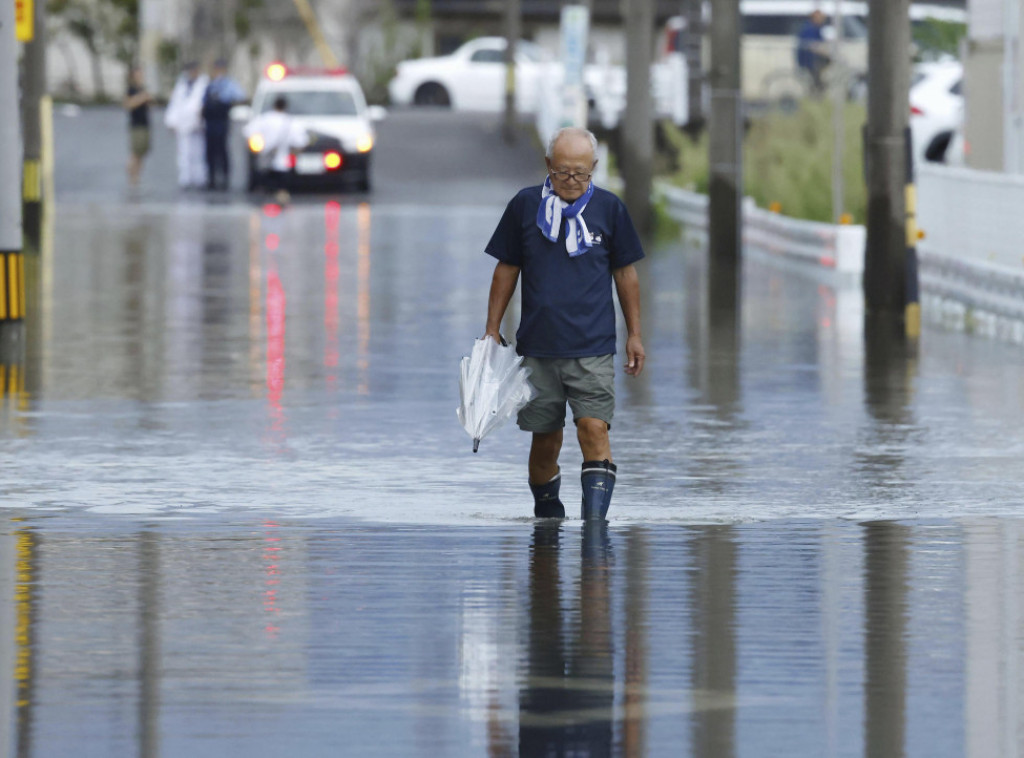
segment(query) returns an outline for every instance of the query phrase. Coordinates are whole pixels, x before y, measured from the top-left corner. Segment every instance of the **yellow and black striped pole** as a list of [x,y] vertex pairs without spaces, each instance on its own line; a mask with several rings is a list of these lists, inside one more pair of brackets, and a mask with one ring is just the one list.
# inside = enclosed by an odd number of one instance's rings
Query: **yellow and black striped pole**
[[905,204],[907,241],[906,260],[906,274],[905,331],[906,337],[914,339],[921,336],[921,317],[917,247],[919,232],[917,221],[917,192],[914,174],[913,152],[910,129],[905,132],[906,154],[906,171]]
[[23,319],[25,314],[24,257],[22,251],[0,251],[0,322],[7,321],[18,321]]
[[42,122],[43,118],[42,109],[46,91],[46,31],[45,2],[35,0],[29,5],[33,20],[32,34],[24,40],[22,59],[21,94],[23,159],[22,184],[22,218],[25,250],[38,253],[41,243],[43,185],[41,168],[44,151]]
[[[21,320],[24,315],[22,212],[20,195],[21,181],[21,138],[18,119],[7,115],[0,119],[0,323]],[[0,113],[11,114],[18,112],[17,63],[15,31],[15,14],[13,4],[0,1]]]

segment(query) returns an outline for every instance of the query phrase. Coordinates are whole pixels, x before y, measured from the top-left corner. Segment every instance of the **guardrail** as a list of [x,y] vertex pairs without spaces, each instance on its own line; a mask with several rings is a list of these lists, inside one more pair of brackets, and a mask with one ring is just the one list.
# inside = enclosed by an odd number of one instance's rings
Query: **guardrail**
[[957,318],[963,326],[987,327],[987,331],[1006,332],[999,320],[1018,322],[1009,332],[1020,333],[1019,323],[1024,321],[1024,249],[1019,242],[1024,236],[1024,177],[928,164],[917,171],[918,205],[918,223],[925,236],[918,244],[921,291],[928,297],[935,298],[945,317]]
[[[770,255],[831,271],[846,283],[859,283],[863,273],[866,238],[865,227],[858,225],[839,225],[795,219],[758,207],[751,198],[746,198],[743,210],[744,219],[743,240],[746,245]],[[706,195],[661,183],[655,191],[665,198],[669,214],[689,231],[707,234],[709,200]]]

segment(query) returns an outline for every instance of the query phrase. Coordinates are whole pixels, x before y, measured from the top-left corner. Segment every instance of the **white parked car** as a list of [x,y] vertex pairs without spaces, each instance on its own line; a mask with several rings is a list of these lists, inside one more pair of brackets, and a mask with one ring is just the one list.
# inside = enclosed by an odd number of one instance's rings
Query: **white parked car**
[[[398,64],[396,75],[389,84],[390,102],[395,105],[436,105],[466,111],[500,112],[504,108],[506,39],[502,37],[481,37],[465,43],[450,55],[404,61]],[[520,41],[516,47],[516,108],[520,113],[536,114],[543,101],[549,107],[553,89],[558,90],[563,79],[562,66],[541,47],[529,41]],[[591,119],[605,128],[614,128],[624,111],[626,96],[626,71],[622,65],[599,63],[585,65],[583,73],[585,95],[589,103]],[[687,76],[685,60],[681,54],[676,53],[651,66],[652,88],[656,117],[672,119],[677,125],[687,122],[686,97]]]
[[945,162],[948,149],[954,135],[962,125],[964,117],[964,100],[962,92],[963,66],[959,61],[953,59],[918,64],[914,69],[910,93],[910,124],[915,165],[929,160],[931,162]]
[[[506,74],[505,55],[507,44],[504,37],[481,37],[465,43],[449,55],[403,61],[398,64],[396,75],[389,84],[389,97],[393,105],[424,105],[449,106],[456,110],[498,112],[503,110]],[[517,111],[528,113],[535,112],[539,78],[547,67],[554,65],[543,49],[530,41],[520,41],[516,46],[516,71]]]
[[[361,87],[355,77],[343,70],[295,69],[276,63],[269,66],[254,93],[251,106],[236,106],[232,111],[233,120],[251,122],[273,109],[277,97],[285,98],[287,112],[309,137],[308,144],[291,155],[291,167],[288,178],[289,187],[330,189],[352,184],[364,192],[371,188],[371,161],[376,140],[373,122],[384,117],[387,111],[379,106],[368,106]],[[254,190],[265,184],[268,167],[264,142],[258,130],[247,139],[249,158],[249,190]]]

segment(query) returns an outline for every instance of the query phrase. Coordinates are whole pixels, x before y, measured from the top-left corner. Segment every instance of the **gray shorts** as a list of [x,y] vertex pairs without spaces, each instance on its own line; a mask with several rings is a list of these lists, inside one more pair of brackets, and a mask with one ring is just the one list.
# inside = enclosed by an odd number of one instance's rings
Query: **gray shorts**
[[583,418],[595,418],[605,421],[610,427],[614,410],[614,354],[580,358],[541,358],[525,357],[522,365],[531,369],[529,380],[538,392],[538,396],[518,413],[518,426],[525,431],[537,433],[549,433],[565,427],[566,401],[572,409],[574,421]]

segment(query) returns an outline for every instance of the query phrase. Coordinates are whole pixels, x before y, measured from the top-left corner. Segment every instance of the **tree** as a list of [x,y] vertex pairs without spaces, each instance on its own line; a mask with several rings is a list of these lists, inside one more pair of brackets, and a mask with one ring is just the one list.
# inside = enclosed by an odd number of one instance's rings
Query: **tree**
[[62,31],[82,42],[89,54],[96,99],[103,100],[107,98],[102,66],[103,57],[112,57],[127,65],[133,61],[137,53],[138,25],[138,0],[48,0],[47,12],[58,32]]

